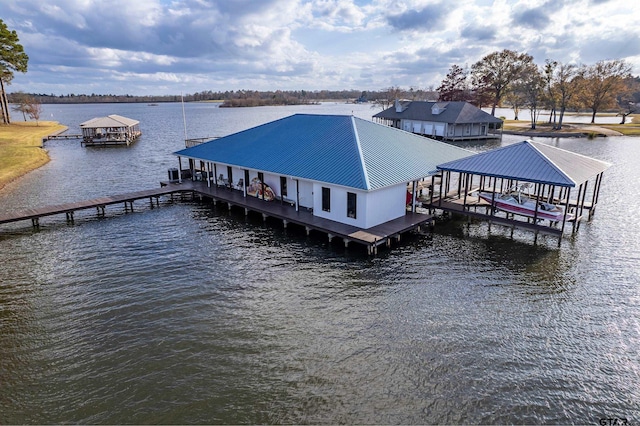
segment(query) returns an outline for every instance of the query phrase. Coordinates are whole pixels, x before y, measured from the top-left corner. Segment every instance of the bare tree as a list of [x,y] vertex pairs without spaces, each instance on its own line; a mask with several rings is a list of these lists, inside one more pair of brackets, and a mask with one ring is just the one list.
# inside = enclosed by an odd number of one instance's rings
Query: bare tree
[[12,101],[14,105],[12,106],[12,110],[17,112],[21,112],[23,116],[24,121],[27,121],[27,117],[28,101],[29,96],[22,92],[12,93]]
[[376,99],[372,105],[372,108],[378,107],[384,110],[392,106],[395,100],[401,99],[404,95],[404,91],[397,86],[392,86],[387,89],[381,93],[379,97]]
[[468,73],[461,67],[454,64],[451,67],[448,73],[442,81],[439,87],[436,89],[438,93],[440,101],[466,101],[469,99],[468,78]]
[[550,111],[549,118],[549,124],[553,123],[553,127],[555,130],[557,115],[557,93],[556,88],[554,85],[554,74],[558,66],[558,62],[546,59],[543,74],[545,85],[545,94],[547,106]]
[[577,67],[572,64],[558,63],[554,70],[553,81],[553,85],[557,93],[560,112],[559,120],[556,126],[554,126],[554,130],[561,130],[565,111],[569,105],[577,90],[577,85],[575,81],[575,77],[577,72]]
[[640,91],[640,77],[630,77],[624,80],[625,90],[616,96],[619,109],[618,113],[622,118],[620,124],[625,124],[626,120],[626,117],[639,111],[640,111],[640,105],[637,98]]
[[545,79],[543,74],[535,64],[529,64],[523,71],[521,79],[516,83],[516,91],[521,92],[524,103],[528,108],[531,116],[531,129],[536,129],[536,123],[539,117],[540,111],[544,104],[544,97]]
[[516,84],[506,92],[504,98],[507,104],[510,105],[514,113],[514,120],[519,121],[519,112],[523,105],[525,105],[526,99],[520,87]]
[[616,97],[619,93],[624,91],[624,80],[630,77],[632,67],[623,60],[612,60],[608,61],[600,61],[591,66],[582,66],[578,74],[578,80],[579,86],[578,97],[581,104],[586,107],[592,110],[592,115],[591,124],[595,123],[595,118],[598,111],[605,108],[612,108],[616,106]]
[[493,93],[493,102],[491,114],[495,116],[495,110],[510,87],[515,81],[519,79],[524,68],[529,64],[533,63],[533,57],[525,53],[520,53],[506,49],[502,51],[489,54],[473,65],[471,73],[474,88],[490,88]]
[[39,125],[39,121],[42,111],[42,106],[40,102],[31,96],[27,96],[25,104],[26,104],[25,111],[28,116],[33,120],[35,120],[37,125]]

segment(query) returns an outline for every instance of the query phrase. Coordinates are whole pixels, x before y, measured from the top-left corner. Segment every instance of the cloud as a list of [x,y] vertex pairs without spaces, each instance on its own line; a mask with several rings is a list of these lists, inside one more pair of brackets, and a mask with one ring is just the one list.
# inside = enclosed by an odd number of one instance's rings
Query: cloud
[[454,5],[438,0],[110,0],[2,0],[2,18],[11,29],[16,29],[30,59],[28,73],[15,75],[11,90],[69,93],[94,93],[170,94],[208,90],[261,89],[351,89],[374,90],[391,86],[413,87],[438,85],[451,65],[469,66],[486,55],[506,48],[531,54],[540,65],[548,58],[564,62],[589,63],[614,57],[627,59],[640,73],[640,29],[635,21],[640,12],[640,4],[626,0],[458,0]]
[[366,16],[360,7],[354,4],[352,0],[316,0],[312,2],[311,12],[312,14],[312,20],[310,23],[315,26],[342,31],[351,31],[355,28],[361,27],[365,20]]
[[497,29],[493,27],[489,26],[479,25],[475,23],[471,23],[471,24],[464,26],[460,33],[462,37],[476,41],[490,41],[495,39],[497,34]]
[[386,19],[389,25],[393,28],[400,31],[425,30],[430,30],[437,26],[450,13],[451,5],[441,4],[431,4],[419,9],[410,9],[398,14],[388,15]]
[[547,27],[550,21],[550,7],[546,5],[543,5],[539,7],[527,9],[520,11],[516,11],[513,15],[513,23],[518,26],[541,30]]

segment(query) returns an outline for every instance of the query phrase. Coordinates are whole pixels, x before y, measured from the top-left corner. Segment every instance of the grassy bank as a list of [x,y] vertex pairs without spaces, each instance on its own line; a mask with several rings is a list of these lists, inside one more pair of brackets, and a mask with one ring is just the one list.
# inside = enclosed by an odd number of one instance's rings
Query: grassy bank
[[35,122],[19,122],[9,125],[0,125],[0,190],[8,183],[25,174],[47,163],[49,159],[47,152],[41,148],[42,142],[42,138],[48,135],[60,132],[66,129],[66,127],[56,122],[49,122],[45,121],[38,124],[37,126]]
[[563,123],[563,128],[560,130],[553,130],[552,125],[547,121],[541,122],[537,122],[535,131],[531,129],[531,122],[527,120],[504,120],[504,130],[512,132],[521,132],[524,134],[557,134],[558,138],[565,134],[577,134],[599,136],[611,136],[615,135],[634,136],[640,136],[640,114],[635,114],[628,118],[633,120],[623,125],[619,124],[599,124],[596,117],[596,124],[584,123],[585,124],[571,123]]

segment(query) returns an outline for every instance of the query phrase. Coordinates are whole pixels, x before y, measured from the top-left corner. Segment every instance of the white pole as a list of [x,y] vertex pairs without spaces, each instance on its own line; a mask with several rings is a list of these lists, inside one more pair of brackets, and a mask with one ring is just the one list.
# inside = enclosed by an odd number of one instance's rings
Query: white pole
[[185,147],[186,145],[187,137],[187,133],[186,118],[184,104],[184,98],[181,91],[182,108],[183,118],[184,131]]

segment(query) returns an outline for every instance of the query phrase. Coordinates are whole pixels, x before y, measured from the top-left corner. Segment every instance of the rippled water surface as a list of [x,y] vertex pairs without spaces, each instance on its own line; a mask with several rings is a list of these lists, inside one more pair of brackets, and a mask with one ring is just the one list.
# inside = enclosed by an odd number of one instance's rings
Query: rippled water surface
[[[0,227],[0,423],[568,423],[597,424],[600,418],[625,418],[634,423],[640,422],[640,206],[640,138],[622,137],[602,139],[544,139],[540,141],[614,163],[606,174],[595,221],[583,224],[576,235],[566,235],[559,250],[556,239],[541,237],[535,246],[531,235],[480,223],[442,222],[432,235],[408,235],[402,243],[371,258],[356,248],[345,250],[342,244],[292,228],[284,230],[281,223],[205,204],[165,200],[154,210],[140,200],[134,213],[108,206],[106,218],[95,218],[92,211],[76,214],[75,224],[66,224],[63,217],[43,219],[40,231],[31,230],[28,223]],[[183,127],[180,104],[46,106],[45,113],[76,131],[79,122],[113,112],[142,121],[143,138],[130,148],[101,149],[80,147],[78,142],[49,142],[50,163],[0,191],[0,212],[155,187],[178,162],[170,153],[182,147]],[[297,112],[351,113],[368,119],[376,111],[364,106],[330,104],[297,108],[220,109],[211,104],[186,104],[188,137],[223,135]],[[485,150],[492,145],[467,144],[472,150]],[[519,141],[506,135],[503,144]]]

